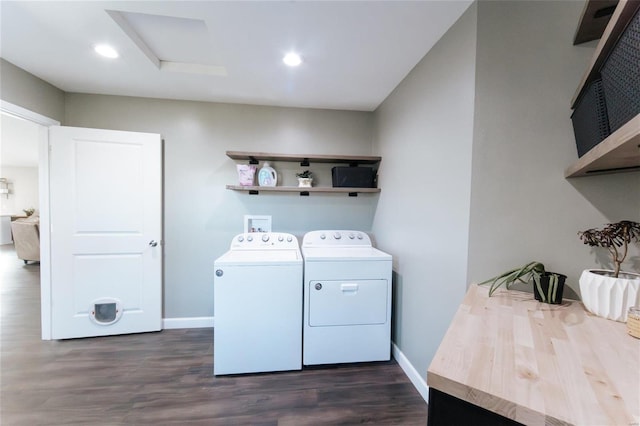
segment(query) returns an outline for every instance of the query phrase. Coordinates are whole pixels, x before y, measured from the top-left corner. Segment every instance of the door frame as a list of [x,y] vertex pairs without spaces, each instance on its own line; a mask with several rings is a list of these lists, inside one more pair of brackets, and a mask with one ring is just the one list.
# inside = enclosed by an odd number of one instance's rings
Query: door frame
[[42,340],[51,340],[51,272],[50,249],[50,228],[49,163],[49,136],[48,127],[56,125],[61,125],[59,121],[0,99],[0,111],[10,114],[35,123],[41,126],[38,133],[38,149],[39,153],[38,172],[39,196],[40,224],[40,259],[41,317],[41,334]]

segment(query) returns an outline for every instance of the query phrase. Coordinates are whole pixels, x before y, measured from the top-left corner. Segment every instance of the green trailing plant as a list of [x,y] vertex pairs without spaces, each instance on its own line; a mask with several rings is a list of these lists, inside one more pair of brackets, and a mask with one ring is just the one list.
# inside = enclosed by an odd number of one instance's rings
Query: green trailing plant
[[295,175],[299,178],[312,178],[312,172],[308,171],[310,170],[306,170],[300,173],[298,173]]
[[[508,289],[513,285],[519,282],[527,284],[533,282],[536,287],[543,302],[551,303],[556,300],[560,274],[552,273],[545,270],[545,265],[537,261],[533,261],[523,266],[506,271],[501,274],[480,283],[479,285],[483,285],[490,284],[489,293],[490,297],[499,287],[503,286]],[[546,295],[543,290],[541,280],[543,276],[549,276],[549,286]]]
[[27,216],[30,216],[34,214],[35,210],[34,208],[30,208],[26,209],[23,209],[23,210]]
[[607,224],[603,229],[590,229],[578,233],[580,239],[587,245],[594,247],[602,247],[608,250],[614,265],[614,277],[618,278],[622,264],[627,256],[628,251],[628,247],[631,242],[640,242],[640,223],[631,221],[624,220],[616,223]]

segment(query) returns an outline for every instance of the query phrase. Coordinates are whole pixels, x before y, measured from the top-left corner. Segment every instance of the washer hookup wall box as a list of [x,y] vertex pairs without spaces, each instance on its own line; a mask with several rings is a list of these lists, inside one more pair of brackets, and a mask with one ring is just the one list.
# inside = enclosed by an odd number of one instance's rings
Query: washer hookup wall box
[[260,215],[262,216],[254,215],[244,215],[244,233],[257,232],[272,232],[272,216],[268,215]]

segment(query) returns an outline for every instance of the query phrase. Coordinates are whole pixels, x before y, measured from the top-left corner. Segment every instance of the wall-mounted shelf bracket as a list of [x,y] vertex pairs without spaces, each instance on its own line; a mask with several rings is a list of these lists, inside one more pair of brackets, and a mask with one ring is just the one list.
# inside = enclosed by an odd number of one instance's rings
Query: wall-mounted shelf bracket
[[309,191],[301,191],[300,194],[300,196],[309,196]]
[[348,195],[350,197],[357,197],[358,195],[358,193],[356,192],[349,192]]
[[307,158],[302,158],[304,159],[300,162],[300,166],[305,167],[309,167],[310,165],[309,159]]
[[249,194],[252,195],[258,195],[259,193],[259,191],[255,190],[249,190]]
[[259,163],[258,159],[255,159],[257,158],[253,156],[249,156],[249,164],[254,165],[258,165]]

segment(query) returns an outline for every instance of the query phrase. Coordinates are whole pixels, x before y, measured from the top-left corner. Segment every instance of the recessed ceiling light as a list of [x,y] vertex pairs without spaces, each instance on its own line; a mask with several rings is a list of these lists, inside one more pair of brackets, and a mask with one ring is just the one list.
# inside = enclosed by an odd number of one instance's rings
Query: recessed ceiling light
[[302,63],[302,59],[301,58],[298,54],[292,52],[287,54],[283,57],[283,62],[287,65],[293,67],[300,65]]
[[112,47],[108,45],[104,44],[94,45],[94,50],[99,54],[105,57],[110,58],[117,58],[119,55],[117,51]]

